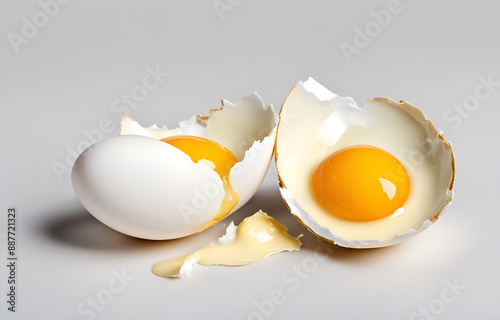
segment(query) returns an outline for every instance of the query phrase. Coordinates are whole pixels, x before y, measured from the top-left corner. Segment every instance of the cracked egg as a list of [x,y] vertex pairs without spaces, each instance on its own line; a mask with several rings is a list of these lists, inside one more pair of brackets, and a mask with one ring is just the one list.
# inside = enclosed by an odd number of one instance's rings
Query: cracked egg
[[199,232],[213,225],[241,207],[254,195],[266,175],[272,156],[276,133],[277,115],[271,106],[266,107],[255,92],[234,104],[223,99],[221,110],[211,110],[209,116],[198,116],[182,122],[174,129],[169,129],[162,125],[155,125],[145,128],[128,116],[122,119],[120,135],[99,141],[88,148],[78,157],[72,171],[72,185],[77,196],[84,207],[96,218],[111,228],[128,235],[141,238],[159,240],[179,238]]
[[357,106],[353,98],[340,96],[331,92],[310,77],[307,81],[297,83],[288,95],[281,109],[275,148],[275,159],[279,178],[281,195],[292,214],[312,232],[324,240],[346,247],[359,248],[381,247],[396,244],[424,230],[435,222],[452,200],[455,173],[454,156],[451,146],[417,107],[403,101],[399,103],[387,98],[374,98],[365,101],[364,107]]

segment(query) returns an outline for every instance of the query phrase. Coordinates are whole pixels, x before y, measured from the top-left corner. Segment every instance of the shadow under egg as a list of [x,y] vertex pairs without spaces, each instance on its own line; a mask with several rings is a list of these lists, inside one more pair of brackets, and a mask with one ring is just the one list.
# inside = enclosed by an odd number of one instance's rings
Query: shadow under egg
[[77,208],[70,211],[63,212],[55,215],[44,224],[41,231],[51,239],[61,244],[93,250],[118,251],[116,250],[126,251],[130,251],[146,249],[156,247],[165,246],[166,244],[173,245],[182,239],[164,240],[152,240],[142,239],[123,234],[105,225],[96,219],[88,212],[83,208]]

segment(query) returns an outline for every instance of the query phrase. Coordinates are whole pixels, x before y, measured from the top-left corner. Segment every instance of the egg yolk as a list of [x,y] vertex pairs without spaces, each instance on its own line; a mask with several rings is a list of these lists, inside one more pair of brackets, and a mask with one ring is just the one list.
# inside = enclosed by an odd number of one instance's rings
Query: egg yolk
[[314,195],[320,204],[332,214],[340,218],[355,221],[368,221],[382,218],[392,214],[405,203],[409,193],[410,183],[408,175],[403,165],[389,153],[379,148],[365,145],[357,145],[341,149],[331,154],[321,161],[314,171],[311,182]]
[[190,156],[191,160],[196,163],[200,161],[209,166],[218,174],[222,181],[225,194],[219,210],[215,217],[200,228],[198,232],[202,231],[226,217],[237,204],[239,200],[239,195],[232,187],[229,181],[229,173],[231,169],[238,161],[232,152],[225,147],[215,142],[205,138],[193,136],[181,135],[183,136],[174,136],[165,138],[161,140],[175,147]]

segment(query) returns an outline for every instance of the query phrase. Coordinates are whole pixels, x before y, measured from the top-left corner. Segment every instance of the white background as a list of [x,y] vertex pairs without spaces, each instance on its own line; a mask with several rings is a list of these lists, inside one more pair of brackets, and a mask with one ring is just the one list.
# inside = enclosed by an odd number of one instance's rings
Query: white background
[[[0,182],[1,240],[0,315],[1,319],[91,319],[87,298],[107,299],[107,286],[115,280],[114,272],[125,272],[131,280],[95,314],[95,319],[289,319],[293,318],[350,319],[499,319],[499,191],[500,47],[500,4],[496,1],[401,1],[383,27],[370,12],[388,9],[390,1],[230,1],[69,1],[45,21],[38,1],[0,1]],[[153,242],[128,238],[100,224],[83,209],[72,192],[68,173],[55,173],[54,166],[65,167],[73,161],[73,152],[87,144],[84,132],[97,132],[101,121],[112,123],[114,128],[102,136],[116,136],[124,107],[112,105],[140,85],[149,65],[169,74],[129,113],[144,126],[157,122],[173,127],[180,121],[219,106],[221,97],[233,101],[256,90],[277,111],[294,83],[311,76],[336,93],[353,96],[358,103],[375,96],[403,99],[420,107],[453,144],[457,161],[456,199],[446,213],[432,228],[400,245],[384,249],[350,250],[321,243],[289,214],[278,193],[274,164],[256,196],[238,212],[206,232],[180,240]],[[197,267],[190,278],[179,280],[160,279],[150,272],[151,265],[160,260],[193,250],[220,236],[231,219],[237,222],[261,208],[287,226],[292,235],[304,234],[301,251],[273,256],[266,262],[244,267]],[[7,206],[18,206],[18,303],[16,315],[7,311],[6,226]],[[39,18],[37,32],[17,45],[12,45],[13,33],[21,38],[32,18]],[[269,305],[270,293],[282,292],[281,304]],[[341,44],[358,45],[356,53],[343,54]],[[470,104],[461,115],[452,110],[455,104]],[[478,89],[483,78],[498,83]],[[358,28],[371,35],[361,44]],[[450,291],[446,282],[460,284],[456,292]],[[328,256],[318,261],[315,249]],[[295,274],[297,266],[307,271]],[[257,305],[267,308],[263,313]]]

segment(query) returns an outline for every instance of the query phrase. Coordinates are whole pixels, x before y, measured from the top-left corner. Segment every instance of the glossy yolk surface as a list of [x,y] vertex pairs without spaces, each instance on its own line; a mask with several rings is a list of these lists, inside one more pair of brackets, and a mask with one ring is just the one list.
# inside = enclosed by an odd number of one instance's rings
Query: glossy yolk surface
[[358,221],[368,221],[382,218],[390,215],[403,206],[408,196],[410,188],[410,183],[408,175],[403,165],[389,153],[379,148],[365,145],[357,145],[338,150],[321,161],[314,171],[311,183],[313,193],[320,204],[332,214],[343,219]]
[[190,156],[193,162],[197,163],[201,161],[211,167],[219,175],[222,180],[225,193],[220,209],[215,217],[200,228],[198,232],[202,231],[226,217],[237,204],[239,200],[239,194],[231,187],[229,180],[229,173],[231,169],[238,161],[232,152],[225,147],[215,142],[205,138],[200,137],[183,135],[184,136],[176,136],[168,137],[161,140],[177,148]]

